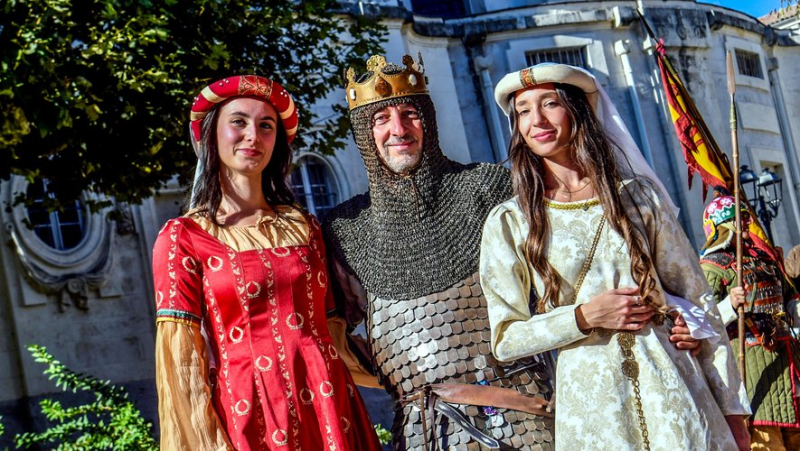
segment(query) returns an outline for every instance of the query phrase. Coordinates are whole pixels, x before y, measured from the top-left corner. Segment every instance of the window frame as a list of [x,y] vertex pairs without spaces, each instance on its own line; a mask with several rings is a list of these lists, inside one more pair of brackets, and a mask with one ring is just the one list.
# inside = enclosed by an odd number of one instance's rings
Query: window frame
[[[323,219],[325,214],[343,200],[342,193],[338,175],[327,159],[315,154],[309,152],[298,155],[294,163],[295,168],[289,175],[289,185],[297,200],[307,211],[321,219],[318,210],[323,209]],[[318,183],[312,184],[311,179],[307,165],[309,161],[312,161],[320,166],[324,172],[325,176],[324,185]],[[314,196],[320,196],[312,189],[316,186],[324,186],[327,192],[321,193],[331,199],[330,206],[317,206]],[[300,171],[301,181],[302,185],[297,185],[293,183],[293,178],[295,171]],[[303,192],[299,192],[295,187],[301,187]],[[304,202],[299,199],[302,197]]]
[[[33,230],[34,234],[42,243],[51,248],[58,251],[69,251],[78,247],[86,240],[87,232],[86,218],[88,217],[88,211],[83,199],[77,199],[74,206],[68,208],[74,208],[77,216],[77,222],[64,222],[60,215],[66,212],[48,211],[40,204],[44,204],[44,198],[55,198],[54,194],[48,190],[48,180],[41,180],[42,188],[41,187],[42,199],[33,200],[37,207],[31,206],[26,208],[27,218]],[[73,246],[67,247],[64,243],[64,233],[62,227],[68,226],[77,225],[80,231],[81,237]],[[31,209],[38,208],[44,211],[49,219],[49,224],[36,224],[31,217]],[[48,229],[54,244],[48,243],[38,232],[43,229]],[[32,183],[27,186],[28,193],[33,184]]]

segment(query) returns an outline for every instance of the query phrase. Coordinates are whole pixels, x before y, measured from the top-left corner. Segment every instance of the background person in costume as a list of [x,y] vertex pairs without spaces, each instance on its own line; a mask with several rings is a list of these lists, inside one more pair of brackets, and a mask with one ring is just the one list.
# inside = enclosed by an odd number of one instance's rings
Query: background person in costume
[[[510,361],[554,349],[558,349],[556,439],[557,449],[715,449],[746,449],[748,440],[744,417],[750,412],[727,337],[704,340],[697,359],[669,344],[667,296],[679,296],[699,307],[717,335],[725,330],[692,249],[674,215],[670,202],[636,147],[610,100],[592,75],[582,69],[558,64],[541,64],[505,76],[494,90],[497,102],[510,118],[512,175],[516,196],[492,210],[485,224],[481,248],[481,279],[489,308],[493,353],[501,360]],[[535,313],[528,309],[532,295],[535,299]]]
[[[538,358],[523,359],[511,365],[502,365],[489,352],[490,333],[485,300],[477,273],[480,230],[488,210],[510,196],[511,187],[507,169],[489,164],[462,165],[446,158],[439,147],[435,110],[428,92],[422,62],[405,55],[402,66],[389,63],[381,56],[373,56],[367,63],[367,72],[357,78],[351,68],[346,90],[353,133],[368,172],[369,191],[336,207],[326,216],[325,235],[350,327],[365,321],[370,343],[366,358],[395,402],[394,449],[422,450],[432,446],[460,450],[497,447],[527,450],[552,448],[553,423],[545,410],[551,391],[546,362]],[[444,384],[444,390],[473,390],[466,399],[462,396],[438,398],[423,414],[419,408],[421,398],[429,396],[432,384]],[[541,415],[508,408],[516,402]]]
[[701,265],[710,286],[720,301],[719,308],[735,350],[739,339],[735,321],[738,317],[736,310],[737,304],[744,301],[745,319],[745,348],[747,391],[754,414],[750,426],[753,450],[800,449],[800,414],[797,400],[800,357],[797,339],[791,328],[800,325],[797,313],[798,294],[784,278],[778,266],[768,255],[752,245],[747,226],[750,219],[746,209],[742,211],[743,225],[742,240],[743,246],[742,277],[747,293],[742,296],[742,289],[736,285],[735,204],[732,196],[718,196],[708,204],[704,213],[704,230],[707,240],[701,250]]
[[168,221],[160,232],[152,255],[157,304],[156,363],[162,450],[257,449],[301,449],[377,450],[381,448],[360,396],[330,337],[325,313],[334,310],[320,229],[316,219],[293,204],[293,197],[285,182],[291,163],[290,144],[297,130],[297,113],[291,97],[279,84],[260,76],[236,76],[217,81],[200,92],[191,110],[191,132],[200,167],[193,189],[193,209],[186,216]]

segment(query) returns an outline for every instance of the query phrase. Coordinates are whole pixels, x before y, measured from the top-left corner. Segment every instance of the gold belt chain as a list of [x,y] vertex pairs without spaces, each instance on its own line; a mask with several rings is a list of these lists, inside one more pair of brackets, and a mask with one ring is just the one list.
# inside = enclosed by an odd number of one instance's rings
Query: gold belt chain
[[650,445],[647,427],[643,410],[639,380],[639,367],[632,350],[635,340],[635,336],[629,332],[619,332],[617,336],[617,340],[623,355],[623,360],[621,364],[623,374],[630,380],[633,386],[635,401],[636,411],[643,441],[644,449],[650,451]]

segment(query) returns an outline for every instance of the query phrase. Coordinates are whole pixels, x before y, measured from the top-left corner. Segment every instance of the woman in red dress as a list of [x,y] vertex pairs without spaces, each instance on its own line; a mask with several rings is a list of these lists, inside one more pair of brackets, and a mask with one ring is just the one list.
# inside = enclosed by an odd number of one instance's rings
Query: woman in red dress
[[334,346],[326,320],[334,308],[319,225],[315,218],[293,204],[293,196],[285,181],[292,161],[289,145],[297,130],[297,113],[291,97],[279,84],[259,76],[239,76],[221,80],[206,87],[193,104],[191,115],[192,142],[198,155],[198,172],[192,192],[193,208],[186,216],[168,221],[159,233],[152,255],[157,305],[156,363],[162,450],[380,450],[376,434],[352,378]]

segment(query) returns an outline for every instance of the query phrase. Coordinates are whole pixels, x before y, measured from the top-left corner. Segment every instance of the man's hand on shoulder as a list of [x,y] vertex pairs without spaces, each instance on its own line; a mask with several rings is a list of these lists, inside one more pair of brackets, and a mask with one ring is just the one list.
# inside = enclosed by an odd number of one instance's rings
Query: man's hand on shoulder
[[669,341],[675,345],[677,349],[688,350],[695,358],[701,350],[700,341],[692,337],[689,329],[685,321],[681,315],[678,315],[674,321],[674,325],[670,331],[671,335]]

